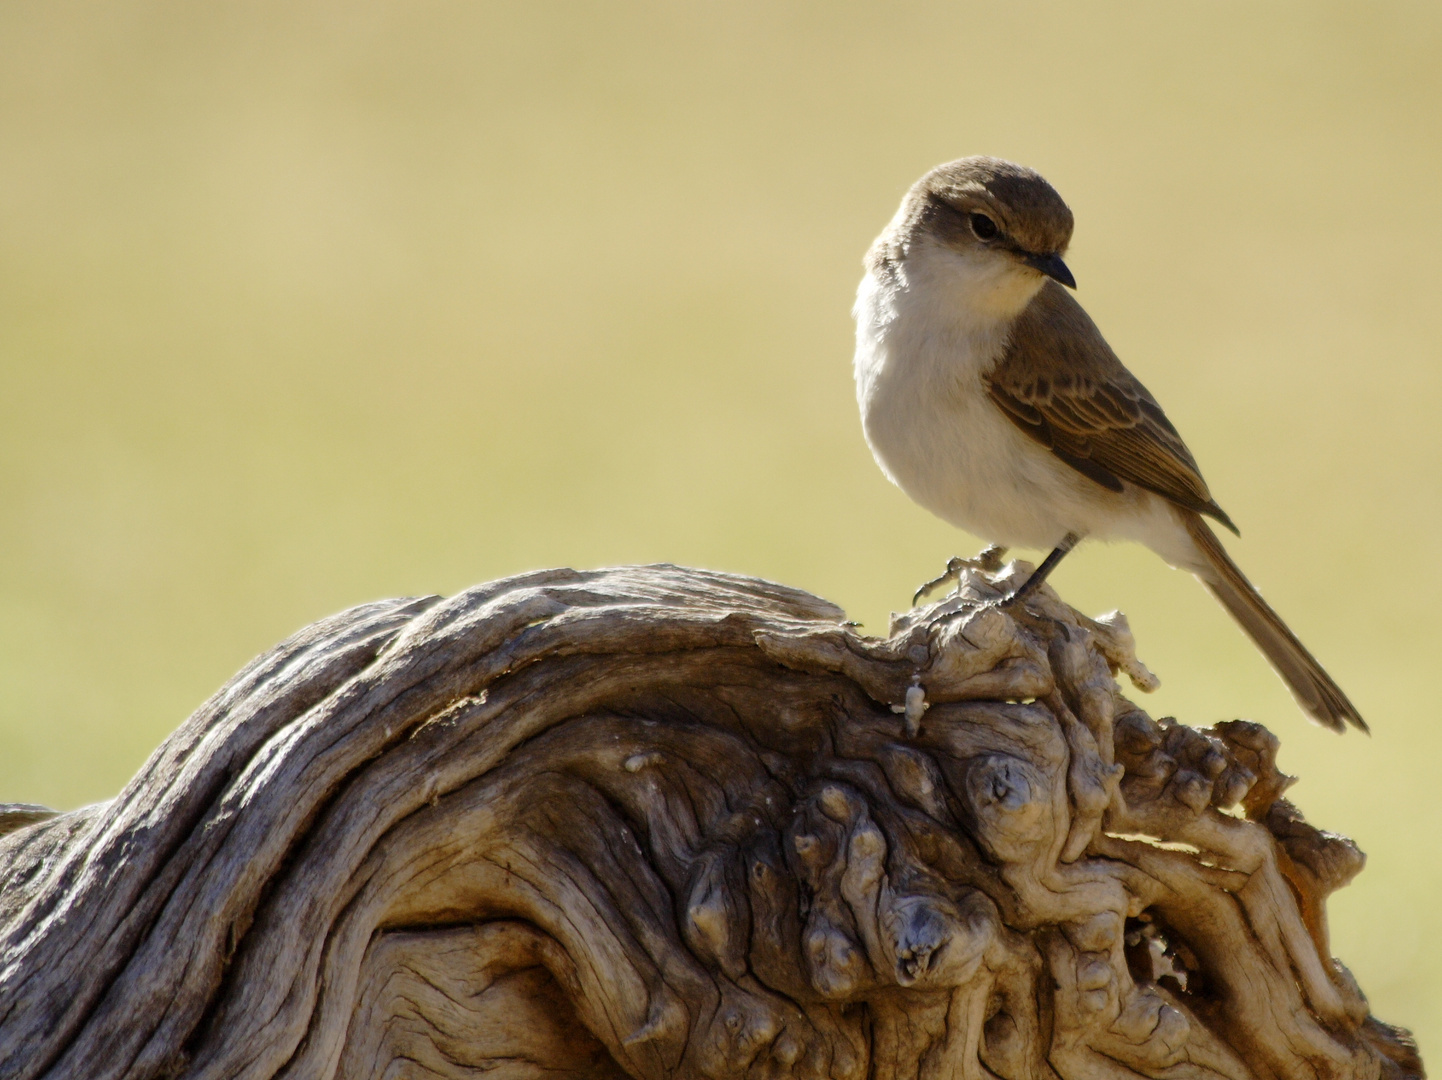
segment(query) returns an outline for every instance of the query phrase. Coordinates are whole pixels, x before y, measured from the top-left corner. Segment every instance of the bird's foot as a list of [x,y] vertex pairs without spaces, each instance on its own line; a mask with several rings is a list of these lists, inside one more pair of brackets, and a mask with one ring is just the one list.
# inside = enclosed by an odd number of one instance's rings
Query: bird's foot
[[948,560],[945,571],[937,577],[925,583],[915,592],[912,603],[914,607],[926,595],[948,582],[955,581],[959,592],[961,583],[960,578],[962,570],[971,568],[994,574],[1002,568],[1006,547],[993,544],[984,549],[974,557],[969,559],[955,556]]
[[943,573],[921,585],[915,592],[913,596],[912,605],[916,606],[922,598],[939,587],[953,580],[959,580],[960,571],[966,566],[966,560],[958,556],[954,556],[948,560]]

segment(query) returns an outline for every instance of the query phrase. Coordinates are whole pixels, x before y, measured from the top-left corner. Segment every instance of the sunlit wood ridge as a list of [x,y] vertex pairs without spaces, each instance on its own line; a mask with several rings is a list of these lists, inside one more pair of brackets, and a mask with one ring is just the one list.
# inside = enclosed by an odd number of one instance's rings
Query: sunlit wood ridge
[[1000,1077],[1007,1080],[1399,1079],[1423,1075],[1411,1036],[1371,1017],[1364,996],[1328,948],[1324,899],[1362,869],[1363,855],[1345,838],[1313,828],[1285,798],[1274,735],[1241,720],[1201,730],[1149,716],[1120,694],[1117,673],[1149,686],[1123,618],[1086,619],[1045,588],[1020,611],[987,606],[1025,567],[995,573],[971,565],[946,601],[895,619],[888,639],[861,636],[829,602],[767,581],[667,566],[531,573],[440,598],[368,604],[314,624],[248,666],[169,738],[116,800],[62,815],[15,808],[0,844],[0,1075],[13,1078],[226,1077],[621,1077]]

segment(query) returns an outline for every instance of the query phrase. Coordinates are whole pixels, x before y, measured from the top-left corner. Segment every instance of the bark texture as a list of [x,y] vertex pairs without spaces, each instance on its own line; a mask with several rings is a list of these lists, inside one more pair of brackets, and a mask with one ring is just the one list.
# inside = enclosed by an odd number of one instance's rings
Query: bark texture
[[955,597],[897,619],[888,639],[860,636],[828,602],[763,581],[664,566],[593,572],[545,571],[478,587],[456,597],[371,603],[313,625],[248,666],[168,739],[115,801],[56,816],[33,806],[0,809],[0,1075],[9,1078],[691,1078],[1055,1080],[1401,1080],[1423,1074],[1409,1036],[1372,1018],[1362,992],[1328,947],[1324,900],[1363,866],[1350,840],[1312,828],[1284,798],[1274,736],[1243,720],[1202,730],[1151,718],[1121,695],[1116,674],[1150,687],[1120,616],[1091,621],[1043,590],[1020,611],[986,606],[1020,569],[966,568]]

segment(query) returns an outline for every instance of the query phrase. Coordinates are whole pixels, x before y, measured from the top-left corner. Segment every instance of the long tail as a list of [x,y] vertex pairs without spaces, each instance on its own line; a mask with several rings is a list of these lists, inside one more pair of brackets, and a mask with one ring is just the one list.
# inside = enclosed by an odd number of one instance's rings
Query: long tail
[[1206,522],[1195,512],[1181,511],[1181,516],[1196,547],[1205,560],[1205,565],[1195,568],[1196,574],[1249,635],[1290,689],[1303,710],[1316,721],[1340,733],[1348,722],[1364,732],[1370,730],[1349,699],[1231,560]]

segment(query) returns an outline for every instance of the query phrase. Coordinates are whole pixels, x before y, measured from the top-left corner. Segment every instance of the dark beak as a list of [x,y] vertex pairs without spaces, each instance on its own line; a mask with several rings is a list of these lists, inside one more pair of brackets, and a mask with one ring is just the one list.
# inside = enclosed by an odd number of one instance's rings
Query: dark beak
[[1027,264],[1066,287],[1073,289],[1077,288],[1075,278],[1059,255],[1053,254],[1026,254],[1023,258]]

